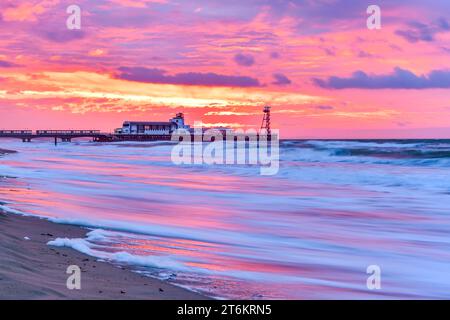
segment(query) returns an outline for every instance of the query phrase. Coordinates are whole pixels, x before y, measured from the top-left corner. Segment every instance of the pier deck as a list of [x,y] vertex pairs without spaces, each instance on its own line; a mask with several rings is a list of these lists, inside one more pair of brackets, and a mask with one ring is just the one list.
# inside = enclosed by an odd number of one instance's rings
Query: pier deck
[[0,130],[0,138],[13,138],[22,139],[23,142],[31,142],[32,139],[43,138],[50,138],[54,139],[56,143],[59,139],[64,142],[69,142],[73,139],[78,138],[91,138],[95,141],[112,141],[114,135],[107,133],[103,133],[98,130],[38,130],[34,132],[30,130]]
[[0,138],[13,138],[20,139],[24,142],[30,142],[34,139],[41,138],[47,138],[54,139],[55,145],[59,140],[63,142],[70,142],[74,139],[79,138],[92,138],[93,141],[98,142],[128,141],[149,141],[170,140],[172,135],[154,135],[134,134],[130,135],[124,134],[103,133],[98,130],[38,130],[34,132],[30,130],[0,130]]

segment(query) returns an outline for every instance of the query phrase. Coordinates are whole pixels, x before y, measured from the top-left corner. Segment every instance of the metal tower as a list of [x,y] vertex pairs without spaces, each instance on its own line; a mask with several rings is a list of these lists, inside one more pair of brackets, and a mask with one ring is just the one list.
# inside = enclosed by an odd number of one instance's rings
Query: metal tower
[[270,136],[271,136],[270,119],[270,111],[271,107],[269,106],[265,106],[263,110],[264,114],[263,121],[262,119],[261,129],[266,129],[267,135]]

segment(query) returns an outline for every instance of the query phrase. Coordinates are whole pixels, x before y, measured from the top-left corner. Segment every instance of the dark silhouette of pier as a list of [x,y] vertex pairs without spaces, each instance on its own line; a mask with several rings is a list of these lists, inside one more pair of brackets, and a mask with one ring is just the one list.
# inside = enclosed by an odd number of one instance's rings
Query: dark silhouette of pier
[[50,138],[54,139],[56,145],[59,139],[63,142],[71,142],[72,139],[79,138],[91,138],[95,141],[113,141],[113,135],[108,133],[103,133],[98,130],[38,130],[34,132],[30,130],[0,130],[0,138],[15,138],[20,139],[24,142],[31,142],[32,139],[43,138]]
[[[79,138],[91,138],[93,142],[108,142],[131,141],[169,141],[173,138],[171,134],[139,134],[105,133],[98,130],[37,130],[33,132],[32,130],[0,130],[0,138],[15,138],[20,139],[24,142],[30,142],[34,139],[42,138],[53,139],[56,146],[59,141],[66,142],[70,142],[74,139]],[[243,134],[242,136],[245,141],[250,141],[252,135],[254,139],[259,140],[265,136],[268,140],[272,140],[272,135],[262,135],[255,133],[253,134]],[[202,141],[214,141],[214,137],[205,136],[204,132],[200,134]],[[191,136],[192,141],[195,141],[196,134],[192,133]],[[235,141],[238,141],[238,136],[232,135]]]
[[41,138],[54,139],[55,146],[59,141],[66,142],[70,142],[74,139],[79,138],[92,138],[92,141],[97,142],[129,141],[149,141],[170,140],[172,135],[166,135],[162,134],[156,135],[134,134],[121,134],[103,133],[98,130],[37,130],[33,132],[32,130],[0,130],[0,138],[15,138],[20,139],[24,142],[30,142],[34,139]]

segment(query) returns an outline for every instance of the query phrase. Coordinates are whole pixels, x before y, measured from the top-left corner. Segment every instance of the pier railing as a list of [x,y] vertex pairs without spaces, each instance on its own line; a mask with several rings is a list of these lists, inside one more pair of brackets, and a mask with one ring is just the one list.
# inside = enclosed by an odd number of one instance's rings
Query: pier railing
[[103,133],[99,130],[37,130],[34,132],[31,130],[0,130],[0,138],[16,138],[21,139],[25,142],[29,142],[33,139],[38,138],[54,138],[56,143],[58,139],[60,139],[65,142],[69,142],[75,138],[93,138],[94,141],[106,141],[112,137],[112,135],[108,133]]
[[54,135],[61,136],[69,136],[74,135],[72,136],[86,135],[90,136],[94,135],[98,135],[102,133],[98,130],[37,130],[36,133],[37,136],[56,136]]

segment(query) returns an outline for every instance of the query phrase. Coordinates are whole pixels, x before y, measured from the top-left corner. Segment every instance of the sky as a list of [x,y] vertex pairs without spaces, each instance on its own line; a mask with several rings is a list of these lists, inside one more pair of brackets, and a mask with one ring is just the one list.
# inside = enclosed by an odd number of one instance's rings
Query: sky
[[[450,138],[450,1],[446,0],[368,0],[191,0],[2,0],[0,4],[0,129],[98,129],[108,132],[122,125],[125,120],[165,121],[178,112],[184,112],[187,123],[201,121],[207,126],[223,126],[246,129],[260,129],[263,105],[272,106],[272,129],[279,129],[282,138]],[[381,28],[370,30],[367,26],[367,7],[374,4],[381,8]],[[69,29],[66,23],[71,14],[66,11],[70,5],[80,6],[81,29]]]

